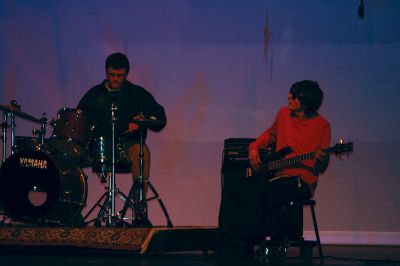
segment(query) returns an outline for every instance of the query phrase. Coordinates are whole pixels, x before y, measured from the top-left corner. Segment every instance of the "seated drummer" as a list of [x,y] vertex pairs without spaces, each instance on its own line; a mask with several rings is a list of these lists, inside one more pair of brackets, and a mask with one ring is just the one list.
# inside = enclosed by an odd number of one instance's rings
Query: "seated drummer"
[[[125,155],[131,166],[131,171],[135,182],[140,174],[139,154],[140,150],[140,132],[138,123],[132,123],[133,120],[150,119],[155,122],[144,125],[143,132],[143,142],[146,138],[147,134],[147,128],[154,131],[159,132],[165,127],[167,119],[164,109],[147,90],[128,81],[127,77],[130,69],[130,65],[127,56],[121,53],[115,53],[108,56],[105,63],[106,77],[104,81],[90,89],[83,97],[78,104],[77,108],[82,110],[87,118],[92,129],[92,141],[102,136],[108,143],[108,149],[111,149],[112,137],[112,114],[111,110],[112,104],[117,108],[115,112],[116,123],[115,126],[115,140],[126,147]],[[144,165],[143,178],[145,186],[147,192],[147,181],[149,177],[150,165],[150,152],[148,147],[144,144]],[[121,160],[116,155],[116,160]]]

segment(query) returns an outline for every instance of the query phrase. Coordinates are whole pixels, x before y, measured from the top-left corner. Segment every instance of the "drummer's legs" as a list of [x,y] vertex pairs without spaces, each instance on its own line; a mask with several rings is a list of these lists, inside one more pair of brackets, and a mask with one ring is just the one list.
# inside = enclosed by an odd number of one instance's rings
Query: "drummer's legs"
[[[136,177],[140,176],[140,159],[139,161],[140,145],[137,143],[130,145],[127,151],[128,157],[131,163],[131,170],[134,181]],[[143,169],[143,179],[145,186],[145,191],[147,191],[147,182],[149,178],[150,166],[150,153],[149,149],[146,144],[144,147],[143,152],[144,150],[143,161],[144,166]]]

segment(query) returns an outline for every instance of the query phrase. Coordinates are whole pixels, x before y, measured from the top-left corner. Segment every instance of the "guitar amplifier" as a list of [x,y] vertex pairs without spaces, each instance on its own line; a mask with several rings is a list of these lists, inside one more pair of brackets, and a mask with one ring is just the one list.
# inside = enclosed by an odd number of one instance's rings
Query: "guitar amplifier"
[[[247,201],[248,192],[258,188],[260,183],[256,181],[258,177],[264,178],[263,176],[259,176],[255,173],[250,164],[248,158],[248,145],[256,139],[253,138],[229,138],[224,140],[224,145],[221,175],[221,198],[220,215],[219,219],[220,224],[228,224],[233,220],[237,219],[236,214],[241,215],[243,210],[239,208],[243,202]],[[268,224],[268,235],[277,239],[284,234],[291,238],[296,239],[302,237],[302,208],[295,208],[290,206],[283,211],[279,210],[271,212],[266,221]],[[267,150],[260,150],[261,161],[275,152],[275,145],[270,145]],[[247,230],[248,225],[245,222],[240,224],[240,230]],[[283,225],[289,227],[284,232]],[[262,231],[259,236],[264,236]],[[234,208],[230,207],[234,204]]]
[[228,138],[230,139],[225,139],[224,144],[224,153],[223,155],[224,161],[239,161],[243,160],[247,161],[248,159],[248,147],[251,142],[255,141],[255,139],[253,138]]
[[[255,141],[255,138],[229,138],[224,140],[224,144],[223,159],[221,171],[221,185],[222,191],[226,181],[232,180],[238,178],[253,177],[254,171],[251,166],[248,159],[248,147],[251,142]],[[274,147],[272,146],[265,150],[261,150],[260,153],[261,158],[272,152]]]
[[[224,153],[223,155],[224,161],[244,161],[248,162],[248,147],[250,143],[256,140],[257,139],[251,138],[228,138],[230,139],[225,139],[224,144]],[[270,145],[267,150],[260,150],[260,155],[261,157],[265,157],[266,155],[270,154],[274,151],[275,147],[274,145]]]

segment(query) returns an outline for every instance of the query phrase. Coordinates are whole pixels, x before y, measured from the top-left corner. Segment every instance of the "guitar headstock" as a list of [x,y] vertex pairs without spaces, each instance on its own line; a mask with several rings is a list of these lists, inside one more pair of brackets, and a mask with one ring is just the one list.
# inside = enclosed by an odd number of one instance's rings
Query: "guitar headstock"
[[345,154],[349,155],[352,151],[353,153],[353,142],[350,141],[346,142],[342,139],[333,147],[333,151],[340,159],[344,159],[343,158]]

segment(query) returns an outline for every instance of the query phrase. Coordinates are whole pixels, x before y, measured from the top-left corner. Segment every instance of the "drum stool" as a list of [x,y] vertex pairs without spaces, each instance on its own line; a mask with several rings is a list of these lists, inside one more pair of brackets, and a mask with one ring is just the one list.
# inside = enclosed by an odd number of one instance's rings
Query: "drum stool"
[[[299,255],[307,265],[311,265],[313,254],[313,249],[316,245],[318,248],[318,252],[320,265],[324,265],[324,258],[318,228],[315,211],[316,200],[305,200],[301,201],[294,201],[281,205],[273,210],[269,216],[267,224],[268,228],[267,236],[261,244],[261,247],[256,257],[263,262],[271,263],[282,262],[285,258],[289,247],[298,247],[299,251]],[[303,209],[305,206],[310,208],[314,230],[315,240],[305,240],[303,236]]]

